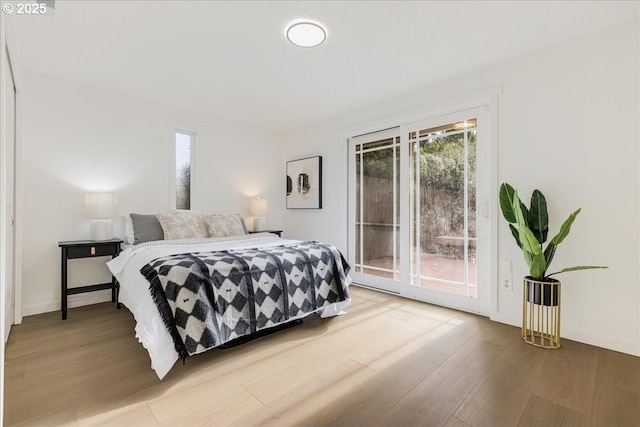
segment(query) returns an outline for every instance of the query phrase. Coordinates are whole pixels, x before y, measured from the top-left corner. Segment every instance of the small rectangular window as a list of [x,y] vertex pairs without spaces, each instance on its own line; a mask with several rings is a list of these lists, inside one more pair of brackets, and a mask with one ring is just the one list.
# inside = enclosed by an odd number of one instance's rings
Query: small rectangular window
[[175,209],[180,210],[188,210],[192,209],[192,189],[194,141],[194,134],[180,131],[175,131]]

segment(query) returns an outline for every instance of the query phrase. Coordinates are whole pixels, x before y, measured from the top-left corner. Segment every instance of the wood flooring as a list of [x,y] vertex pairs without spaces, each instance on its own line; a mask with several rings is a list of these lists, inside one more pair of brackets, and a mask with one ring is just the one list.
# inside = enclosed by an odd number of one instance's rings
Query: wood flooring
[[134,320],[128,309],[117,310],[109,303],[70,309],[67,321],[62,321],[58,312],[24,318],[23,324],[13,327],[6,349],[5,382],[5,425],[64,426],[375,426],[640,426],[640,358],[565,340],[560,350],[541,350],[523,342],[518,328],[492,322],[485,318],[352,286],[353,304],[344,316],[322,320],[315,316],[307,318],[303,324],[231,349],[213,350],[176,364],[162,382],[151,369],[148,355],[134,336]]

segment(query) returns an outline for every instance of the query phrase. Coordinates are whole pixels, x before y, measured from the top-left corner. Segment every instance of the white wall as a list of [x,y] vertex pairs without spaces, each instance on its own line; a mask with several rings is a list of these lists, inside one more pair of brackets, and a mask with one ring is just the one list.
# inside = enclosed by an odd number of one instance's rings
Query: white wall
[[[25,86],[23,147],[24,193],[23,304],[25,316],[60,309],[60,251],[57,241],[89,238],[89,221],[83,217],[83,192],[87,190],[111,190],[117,192],[119,214],[169,212],[170,154],[170,134],[166,120],[195,125],[199,131],[197,142],[197,187],[198,209],[206,212],[239,213],[248,218],[248,198],[260,195],[269,199],[271,207],[267,227],[282,228],[284,174],[282,168],[281,135],[276,133],[159,104],[41,74],[25,73]],[[70,260],[69,285],[74,286],[109,281],[109,276],[103,259]],[[108,291],[69,296],[69,306],[108,300],[110,296]],[[114,233],[122,238],[124,222],[121,216],[114,223]]]
[[[10,167],[7,154],[8,150],[9,130],[7,124],[9,116],[8,111],[9,98],[6,89],[9,76],[5,71],[9,66],[9,59],[7,53],[7,18],[3,13],[0,17],[0,189],[2,189],[0,193],[0,312],[0,333],[5,343],[11,327],[11,298],[13,286],[7,282],[6,274],[7,264],[11,262],[11,258],[7,252],[5,243],[7,239],[8,232],[6,222],[8,201],[6,195],[5,187],[8,179],[8,171]],[[3,362],[4,350],[0,354],[1,361]],[[3,407],[0,402],[0,413]]]
[[[10,39],[8,25],[9,19],[3,12],[0,16],[0,142],[0,188],[4,189],[0,192],[0,336],[2,336],[2,344],[0,348],[0,366],[4,367],[5,357],[5,344],[8,338],[13,320],[10,316],[13,312],[10,299],[13,294],[13,285],[7,282],[5,273],[7,264],[11,262],[11,258],[7,252],[5,243],[7,234],[6,218],[8,201],[4,190],[7,178],[8,160],[6,156],[9,132],[7,122],[9,115],[7,111],[8,103],[8,95],[5,90],[8,76],[4,71],[8,68],[9,59],[6,51],[12,47]],[[0,414],[0,418],[3,419],[4,409],[4,370],[3,367],[0,371]]]
[[[552,234],[573,210],[583,207],[569,236],[558,249],[552,268],[589,264],[606,264],[611,269],[568,273],[563,276],[562,333],[564,337],[640,356],[640,277],[638,269],[640,254],[639,206],[640,72],[639,25],[636,21],[575,39],[352,112],[285,134],[286,160],[315,155],[323,155],[325,207],[319,211],[285,211],[284,217],[289,235],[299,239],[313,238],[331,242],[346,249],[346,146],[343,130],[369,121],[436,104],[497,85],[502,85],[498,119],[498,180],[513,183],[527,199],[535,187],[548,197]],[[521,325],[521,286],[512,292],[499,292],[492,318],[509,324]],[[504,221],[499,219],[498,258],[513,259],[514,279],[527,274],[525,263]],[[498,206],[493,206],[492,215],[500,215]]]

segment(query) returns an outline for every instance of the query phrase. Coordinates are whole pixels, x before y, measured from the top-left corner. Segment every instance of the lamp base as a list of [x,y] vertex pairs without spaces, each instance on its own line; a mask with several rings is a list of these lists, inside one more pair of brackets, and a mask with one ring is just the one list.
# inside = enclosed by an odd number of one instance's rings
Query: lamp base
[[253,225],[254,231],[264,231],[266,227],[266,218],[264,217],[254,217],[253,220]]
[[91,220],[90,231],[91,229],[91,240],[100,241],[109,240],[113,238],[113,233],[112,220],[108,219],[104,220]]

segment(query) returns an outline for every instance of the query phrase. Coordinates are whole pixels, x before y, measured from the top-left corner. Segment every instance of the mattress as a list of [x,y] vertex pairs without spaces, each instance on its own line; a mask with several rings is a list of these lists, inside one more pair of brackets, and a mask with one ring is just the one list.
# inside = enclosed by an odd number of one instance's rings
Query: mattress
[[[149,354],[152,368],[161,380],[180,357],[174,345],[174,339],[164,323],[150,291],[150,284],[140,271],[155,259],[178,254],[217,251],[232,251],[255,248],[264,249],[298,243],[298,241],[283,239],[271,233],[257,233],[255,234],[218,238],[153,241],[130,247],[122,251],[120,255],[107,263],[111,272],[120,284],[119,299],[133,314],[136,322],[135,333],[137,338]],[[350,297],[344,301],[340,301],[315,310],[323,318],[337,315],[350,305]],[[345,286],[349,287],[350,281],[347,275],[347,282]]]

